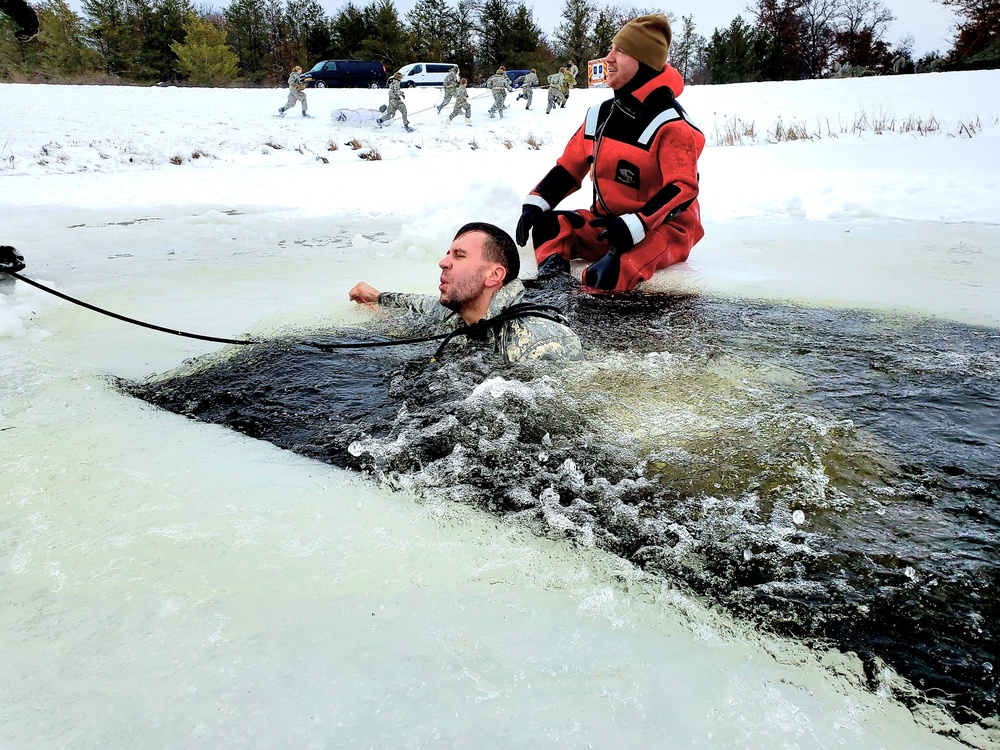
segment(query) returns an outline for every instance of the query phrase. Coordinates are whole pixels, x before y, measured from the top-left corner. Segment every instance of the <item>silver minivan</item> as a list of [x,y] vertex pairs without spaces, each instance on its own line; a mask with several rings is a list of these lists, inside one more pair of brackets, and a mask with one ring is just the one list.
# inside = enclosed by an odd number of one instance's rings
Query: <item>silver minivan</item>
[[398,70],[402,74],[401,87],[410,88],[417,86],[443,85],[446,75],[454,65],[450,63],[441,63],[419,62],[405,65]]

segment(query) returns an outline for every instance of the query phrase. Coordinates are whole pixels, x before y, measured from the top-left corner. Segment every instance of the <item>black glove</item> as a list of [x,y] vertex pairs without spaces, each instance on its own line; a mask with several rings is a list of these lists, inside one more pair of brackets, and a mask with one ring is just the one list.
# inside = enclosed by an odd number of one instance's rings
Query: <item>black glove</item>
[[616,249],[612,248],[599,260],[591,265],[584,271],[583,280],[585,285],[592,288],[604,290],[614,290],[617,285],[620,273],[620,255]]
[[598,234],[597,240],[608,242],[610,247],[621,252],[627,251],[635,245],[630,228],[621,217],[598,217],[590,221],[590,225],[597,228],[604,227],[603,231]]
[[560,275],[569,275],[571,268],[570,263],[557,253],[548,256],[537,266],[537,278],[542,279],[556,277]]
[[517,244],[523,247],[527,242],[531,228],[543,212],[539,206],[531,204],[524,204],[522,207],[522,213],[516,228],[516,236]]
[[400,97],[401,99],[405,99],[405,94],[402,92],[400,92]]
[[0,246],[0,272],[6,272],[15,273],[19,272],[25,268],[23,257],[13,246]]

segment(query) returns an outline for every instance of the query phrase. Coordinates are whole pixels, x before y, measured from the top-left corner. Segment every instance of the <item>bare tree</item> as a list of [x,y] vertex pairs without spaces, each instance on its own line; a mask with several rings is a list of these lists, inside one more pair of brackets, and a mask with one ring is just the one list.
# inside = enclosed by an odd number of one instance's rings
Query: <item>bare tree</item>
[[842,0],[838,17],[836,38],[845,62],[855,66],[870,67],[879,64],[880,57],[884,56],[888,48],[884,38],[889,26],[895,18],[893,12],[883,4],[882,0]]
[[841,0],[806,0],[800,8],[801,30],[802,60],[807,75],[811,78],[821,78],[829,69],[833,53],[836,48],[835,31]]

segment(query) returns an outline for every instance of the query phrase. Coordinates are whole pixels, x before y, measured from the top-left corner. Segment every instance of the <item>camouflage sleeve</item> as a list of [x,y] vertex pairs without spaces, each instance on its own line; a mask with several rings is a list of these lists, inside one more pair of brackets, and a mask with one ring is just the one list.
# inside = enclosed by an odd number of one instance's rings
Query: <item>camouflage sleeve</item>
[[404,293],[382,292],[378,297],[377,304],[384,307],[405,309],[428,319],[435,324],[442,322],[451,315],[452,311],[440,304],[436,296]]

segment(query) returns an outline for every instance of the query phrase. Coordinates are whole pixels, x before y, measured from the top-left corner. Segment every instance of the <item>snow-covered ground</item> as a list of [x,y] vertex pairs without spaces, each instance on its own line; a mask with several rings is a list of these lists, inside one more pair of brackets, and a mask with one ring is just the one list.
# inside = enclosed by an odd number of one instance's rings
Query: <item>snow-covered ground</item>
[[[0,288],[0,632],[3,636],[0,744],[6,747],[424,747],[958,747],[958,742],[927,731],[947,720],[929,713],[915,717],[887,696],[865,691],[852,660],[758,635],[606,555],[540,540],[462,506],[415,502],[346,473],[227,431],[157,411],[114,390],[108,377],[142,378],[219,347],[124,326],[21,285]],[[347,301],[347,289],[361,278],[387,290],[434,291],[438,260],[460,223],[486,219],[513,230],[522,198],[552,164],[587,109],[609,91],[573,91],[566,108],[546,115],[541,91],[530,112],[513,100],[504,120],[486,119],[487,97],[475,98],[472,127],[433,112],[439,90],[406,92],[415,132],[331,121],[334,108],[376,108],[386,92],[309,90],[310,119],[273,117],[285,91],[1,85],[0,95],[0,242],[21,248],[29,264],[25,274],[95,304],[171,327],[223,336],[365,320],[372,313]],[[884,78],[689,88],[680,99],[709,138],[700,166],[706,235],[687,263],[660,273],[649,287],[850,307],[896,309],[1000,328],[1000,72],[972,72]],[[984,748],[998,738],[966,726],[963,739]],[[564,205],[589,204],[587,186]],[[790,128],[807,137],[789,141],[775,135]]]

